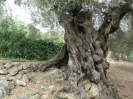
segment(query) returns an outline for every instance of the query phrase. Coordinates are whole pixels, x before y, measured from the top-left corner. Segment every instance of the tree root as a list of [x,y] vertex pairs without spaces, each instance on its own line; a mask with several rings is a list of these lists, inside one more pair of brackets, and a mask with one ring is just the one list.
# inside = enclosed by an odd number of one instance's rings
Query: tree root
[[41,70],[42,72],[49,68],[53,66],[55,66],[59,68],[64,65],[66,65],[68,61],[68,57],[67,46],[68,45],[64,44],[61,50],[56,56],[45,62],[41,64]]

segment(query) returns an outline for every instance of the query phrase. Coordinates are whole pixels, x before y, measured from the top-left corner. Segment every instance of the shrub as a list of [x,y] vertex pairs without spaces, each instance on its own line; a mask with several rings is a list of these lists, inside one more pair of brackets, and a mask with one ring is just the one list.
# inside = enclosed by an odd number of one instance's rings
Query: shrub
[[26,36],[22,33],[0,33],[0,53],[1,57],[2,57],[19,58],[33,60],[46,60],[54,56],[58,53],[60,49],[63,44],[64,43],[57,43],[56,41],[56,43],[52,41],[40,40],[35,40],[24,37]]

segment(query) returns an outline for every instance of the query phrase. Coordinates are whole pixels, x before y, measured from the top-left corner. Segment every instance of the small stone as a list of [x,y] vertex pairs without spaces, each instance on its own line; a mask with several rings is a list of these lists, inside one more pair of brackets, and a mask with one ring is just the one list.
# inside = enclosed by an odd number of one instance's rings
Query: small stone
[[45,90],[49,90],[49,86],[41,85],[41,89]]
[[30,67],[30,64],[25,64],[27,65],[23,65],[23,69],[26,69]]
[[23,65],[19,65],[18,68],[19,71],[23,70]]
[[15,66],[11,68],[7,71],[12,75],[12,76],[18,73],[18,68]]
[[19,62],[15,62],[14,64],[13,62],[13,65],[19,67],[21,64]]
[[54,78],[56,81],[56,82],[60,82],[65,80],[66,79],[66,75],[65,74],[62,70],[58,69],[53,69],[55,70],[51,70],[49,73],[50,77]]
[[0,80],[7,80],[5,76],[0,76]]
[[61,66],[61,69],[63,72],[67,70],[67,66]]
[[17,77],[20,81],[23,77],[23,75],[19,74],[18,73]]
[[4,65],[2,64],[0,64],[0,69],[4,69]]
[[38,94],[34,96],[28,99],[42,99],[41,96],[42,95],[38,95]]
[[89,94],[90,98],[93,98],[99,96],[99,90],[97,85],[93,83],[92,82],[92,86],[91,89],[86,92]]
[[4,97],[3,96],[3,92],[4,91],[0,90],[0,98]]
[[25,88],[26,84],[26,83],[20,80],[16,80],[16,85],[19,86],[24,86]]
[[8,69],[12,67],[13,65],[11,61],[9,61],[3,66],[7,69]]
[[86,83],[88,84],[85,84],[85,91],[89,90],[91,88],[91,84],[90,83]]
[[34,84],[39,84],[43,81],[44,77],[42,77],[30,76],[29,78],[31,82],[36,83]]
[[49,86],[49,88],[50,90],[54,88],[54,86]]
[[7,80],[0,80],[0,88],[1,92],[0,90],[0,96],[1,98],[6,97],[9,93],[9,85]]
[[36,95],[33,99],[41,99],[41,96],[40,95]]
[[9,89],[11,90],[15,88],[16,86],[14,82],[9,82]]
[[[74,94],[68,93],[70,94],[67,94],[63,96],[65,99],[76,99]],[[65,96],[66,97],[64,97],[64,96]],[[86,98],[85,97],[85,99],[86,99]]]
[[26,74],[24,75],[23,76],[22,81],[27,82],[25,83],[29,82],[29,78]]
[[128,97],[128,94],[124,94],[124,97]]
[[7,80],[7,81],[11,81],[14,80],[14,77],[10,76],[12,75],[8,75],[6,76]]
[[40,64],[32,64],[34,65],[30,66],[32,72],[35,71],[33,72],[37,71],[37,70],[39,66],[38,65]]
[[27,94],[25,95],[19,96],[15,99],[29,99],[29,96],[31,95]]
[[28,73],[28,70],[23,70],[18,73],[22,75]]
[[83,99],[89,99],[88,93],[87,95],[85,91],[81,91],[80,94],[80,98]]
[[51,92],[52,95],[58,90],[56,89],[52,89]]
[[48,95],[42,95],[42,99],[47,99],[48,97]]
[[1,69],[0,72],[0,74],[4,75],[8,74],[8,71],[5,69]]
[[55,70],[51,70],[49,73],[49,75],[56,75],[60,73],[61,72],[63,71],[59,69],[53,69]]

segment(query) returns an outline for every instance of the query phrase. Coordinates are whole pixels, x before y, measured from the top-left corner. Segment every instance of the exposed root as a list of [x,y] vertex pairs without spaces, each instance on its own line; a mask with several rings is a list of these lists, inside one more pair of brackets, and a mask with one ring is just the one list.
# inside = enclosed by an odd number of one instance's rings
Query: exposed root
[[41,70],[42,72],[51,67],[54,66],[58,67],[58,68],[66,64],[67,64],[68,58],[67,46],[65,43],[61,50],[56,56],[45,62],[41,64]]

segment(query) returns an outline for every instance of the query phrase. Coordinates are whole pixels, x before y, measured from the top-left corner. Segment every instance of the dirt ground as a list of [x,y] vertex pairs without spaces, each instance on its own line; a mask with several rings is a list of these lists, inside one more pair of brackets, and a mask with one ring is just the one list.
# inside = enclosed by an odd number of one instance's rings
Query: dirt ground
[[111,65],[108,71],[109,76],[113,83],[115,87],[116,87],[120,97],[123,99],[133,99],[133,63],[125,62],[111,62]]
[[[133,99],[133,63],[125,62],[118,62],[110,61],[111,65],[109,69],[108,70],[108,75],[116,88],[118,92],[120,97],[123,99]],[[57,89],[62,87],[64,85],[60,84],[56,85],[50,81],[48,77],[47,79],[46,79],[42,81],[37,84],[35,84],[31,82],[28,83],[26,87],[17,87],[11,91],[11,94],[6,98],[9,99],[15,99],[16,96],[19,96],[25,94],[34,94],[39,91],[40,93],[44,94],[44,92],[43,90],[40,90],[40,86],[43,85],[49,85],[49,86],[53,85],[57,87]],[[39,77],[40,76],[44,76],[45,78],[47,74],[48,76],[48,71],[42,73],[38,72],[35,75]],[[2,61],[0,59],[0,62],[4,62],[3,61],[2,59]],[[45,92],[46,95],[48,93],[46,92]],[[5,61],[6,61],[8,60],[4,60]],[[25,62],[20,62],[23,63]],[[52,99],[51,97],[50,99]]]

